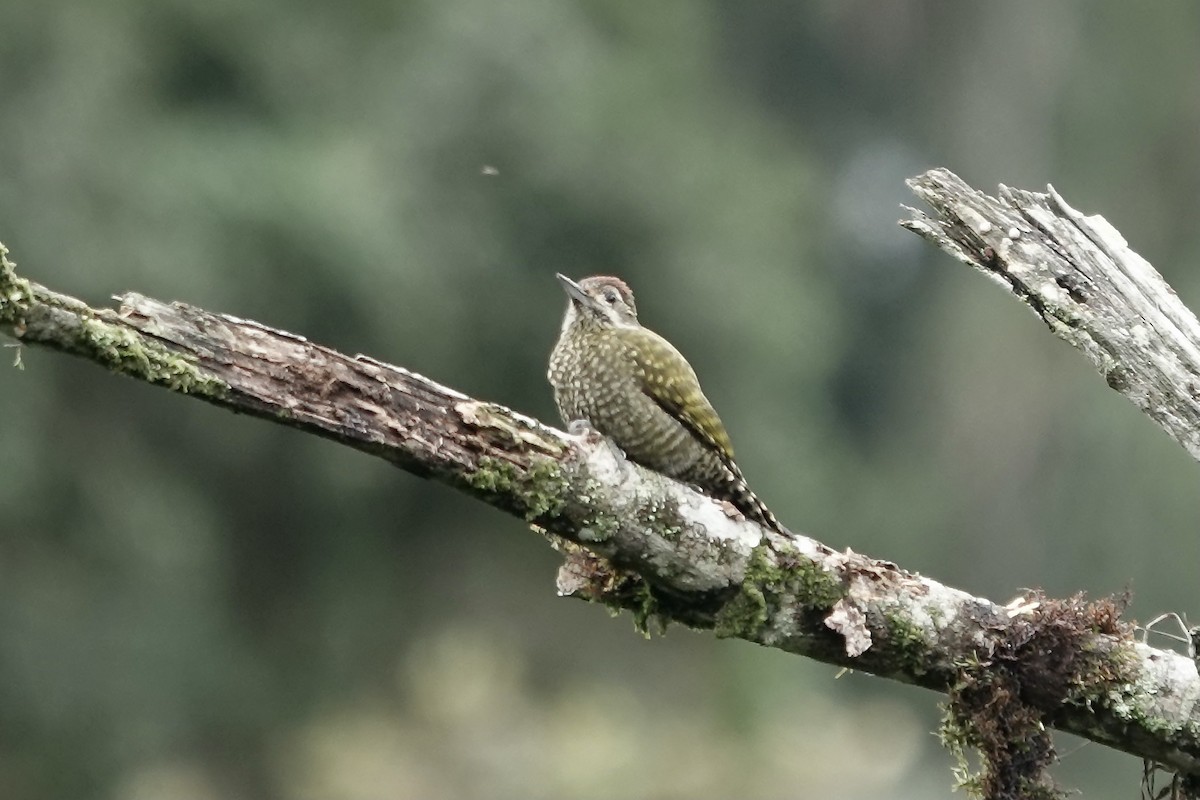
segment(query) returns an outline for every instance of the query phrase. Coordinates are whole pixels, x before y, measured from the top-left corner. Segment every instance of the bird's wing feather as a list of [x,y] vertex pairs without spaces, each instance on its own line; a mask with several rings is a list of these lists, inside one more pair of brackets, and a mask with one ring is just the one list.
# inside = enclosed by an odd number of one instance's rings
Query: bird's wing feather
[[694,371],[677,349],[660,336],[644,328],[617,331],[618,336],[629,341],[629,347],[642,375],[642,391],[673,417],[677,419],[709,446],[714,447],[725,462],[733,462],[733,449],[730,439],[719,417],[702,391]]

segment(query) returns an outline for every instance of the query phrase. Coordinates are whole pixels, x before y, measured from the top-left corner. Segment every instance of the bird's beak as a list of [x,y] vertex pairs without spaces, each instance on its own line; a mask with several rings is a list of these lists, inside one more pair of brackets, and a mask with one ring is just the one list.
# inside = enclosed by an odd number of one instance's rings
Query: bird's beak
[[555,273],[564,291],[573,302],[578,305],[588,306],[593,305],[593,300],[578,283],[560,273]]

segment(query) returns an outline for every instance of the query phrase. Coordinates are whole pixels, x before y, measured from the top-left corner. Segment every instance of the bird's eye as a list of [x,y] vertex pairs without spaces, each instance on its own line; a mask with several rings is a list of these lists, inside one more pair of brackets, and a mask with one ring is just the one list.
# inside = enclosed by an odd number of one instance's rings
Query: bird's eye
[[613,290],[609,290],[604,293],[604,300],[610,305],[614,305],[618,302],[619,298],[618,294]]

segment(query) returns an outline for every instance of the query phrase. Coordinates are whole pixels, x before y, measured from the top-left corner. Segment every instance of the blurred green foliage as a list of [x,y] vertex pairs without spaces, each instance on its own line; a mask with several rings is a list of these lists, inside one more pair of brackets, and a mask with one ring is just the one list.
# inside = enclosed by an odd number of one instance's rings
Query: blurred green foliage
[[[1082,211],[1105,214],[1195,307],[1200,105],[1200,7],[1185,3],[866,2],[360,0],[341,4],[271,0],[7,0],[0,32],[0,234],[25,276],[96,303],[126,288],[246,317],[415,369],[451,386],[554,421],[544,370],[564,302],[552,274],[619,273],[636,288],[643,319],[687,354],[727,425],[751,483],[787,524],[1001,601],[1032,585],[1053,593],[1134,591],[1133,617],[1196,610],[1197,466],[1010,298],[895,226],[908,175],[943,164],[977,185],[1055,186]],[[676,630],[647,643],[602,610],[553,596],[554,554],[519,522],[354,452],[124,380],[50,352],[23,351],[24,370],[0,368],[0,797],[25,798],[364,800],[368,798],[950,797],[949,758],[936,748],[934,696],[741,644]],[[1135,761],[1100,747],[1065,744],[1060,779],[1091,797],[1130,797],[1140,775]]]

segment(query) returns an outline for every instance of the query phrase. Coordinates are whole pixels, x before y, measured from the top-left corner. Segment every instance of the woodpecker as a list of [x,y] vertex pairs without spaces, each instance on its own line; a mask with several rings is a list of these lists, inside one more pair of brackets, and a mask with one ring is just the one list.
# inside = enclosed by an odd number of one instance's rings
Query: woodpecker
[[621,279],[597,275],[577,282],[557,273],[568,300],[560,335],[550,357],[548,376],[559,412],[566,425],[581,419],[614,442],[633,462],[693,486],[712,498],[729,503],[744,516],[785,535],[792,536],[751,490],[734,459],[732,445],[722,422],[701,389],[693,367],[665,338],[639,324],[633,292]]

